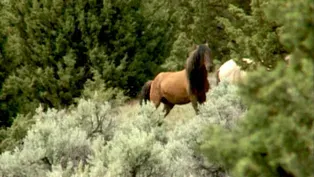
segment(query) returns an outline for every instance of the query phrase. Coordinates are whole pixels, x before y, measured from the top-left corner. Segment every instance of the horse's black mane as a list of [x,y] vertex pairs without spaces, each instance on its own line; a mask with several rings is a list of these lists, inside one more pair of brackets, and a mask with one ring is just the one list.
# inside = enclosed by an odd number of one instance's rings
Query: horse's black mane
[[209,47],[206,45],[202,44],[200,45],[199,45],[196,51],[187,59],[186,66],[186,70],[189,83],[189,91],[194,91],[192,90],[201,91],[204,87],[204,82],[205,80],[204,78],[205,76],[207,80],[207,71],[203,61],[204,59],[204,54],[208,52],[209,54],[210,55],[211,55],[211,51]]

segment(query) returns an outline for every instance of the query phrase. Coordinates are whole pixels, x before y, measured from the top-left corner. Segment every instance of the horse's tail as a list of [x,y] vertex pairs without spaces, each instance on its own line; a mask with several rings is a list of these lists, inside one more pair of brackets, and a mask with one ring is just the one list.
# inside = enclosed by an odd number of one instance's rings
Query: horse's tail
[[144,104],[143,103],[143,100],[146,104],[150,99],[150,92],[152,81],[153,80],[150,80],[146,82],[143,86],[140,93],[140,105]]
[[220,79],[219,74],[220,70],[219,68],[216,72],[215,76],[216,78],[216,85],[218,85],[220,81]]

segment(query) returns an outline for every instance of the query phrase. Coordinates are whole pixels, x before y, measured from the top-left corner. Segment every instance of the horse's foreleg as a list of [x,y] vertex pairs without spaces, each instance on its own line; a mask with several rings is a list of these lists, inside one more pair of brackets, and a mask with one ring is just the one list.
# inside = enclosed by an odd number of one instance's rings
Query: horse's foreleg
[[198,105],[198,101],[196,96],[195,95],[191,95],[190,98],[191,102],[196,114],[200,113],[199,112]]
[[198,103],[203,104],[206,100],[206,93],[205,92],[202,94],[198,95],[198,100],[197,98]]

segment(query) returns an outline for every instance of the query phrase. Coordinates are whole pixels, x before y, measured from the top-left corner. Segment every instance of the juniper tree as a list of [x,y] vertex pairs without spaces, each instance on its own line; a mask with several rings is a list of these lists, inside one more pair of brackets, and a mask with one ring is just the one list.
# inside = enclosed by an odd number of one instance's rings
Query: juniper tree
[[271,20],[266,20],[266,15],[263,9],[270,2],[267,0],[252,0],[250,5],[251,9],[250,14],[243,9],[234,5],[229,5],[228,11],[232,14],[232,18],[219,17],[218,19],[223,25],[225,31],[227,35],[228,47],[231,52],[231,58],[235,58],[238,64],[240,64],[243,68],[247,67],[245,62],[240,59],[245,58],[249,58],[258,63],[268,68],[275,68],[277,61],[284,59],[288,52],[279,41],[279,35],[278,31],[280,26],[275,22]]
[[202,148],[210,160],[215,160],[222,164],[231,172],[233,176],[313,176],[314,153],[313,144],[313,123],[314,119],[313,115],[314,105],[314,57],[313,52],[314,48],[313,31],[314,22],[313,9],[313,1],[307,0],[302,1],[292,0],[280,0],[282,1],[270,2],[259,11],[264,11],[267,23],[272,22],[276,23],[279,27],[279,37],[281,44],[292,52],[292,58],[291,65],[287,66],[281,62],[278,65],[273,71],[269,72],[262,68],[248,77],[248,81],[241,86],[240,93],[248,107],[248,111],[241,122],[238,127],[232,130],[227,130],[217,127],[208,127],[207,142],[203,144]]
[[[228,5],[232,4],[236,5],[245,9],[245,12],[249,13],[250,11],[249,5],[251,1],[247,0],[243,1],[233,0],[218,1],[218,0],[211,1],[203,0],[194,0],[190,1],[171,1],[167,3],[166,7],[171,13],[173,10],[172,17],[176,23],[176,37],[177,41],[173,45],[173,51],[167,61],[167,62],[171,63],[175,60],[183,62],[186,58],[187,52],[192,45],[197,44],[208,42],[208,44],[212,50],[215,61],[219,63],[230,59],[230,47],[227,45],[229,41],[223,25],[217,18],[219,17],[223,17],[228,19],[232,22],[237,21],[233,16],[233,14],[228,11]],[[182,68],[182,64],[180,67]]]
[[172,31],[167,28],[168,20],[156,15],[152,16],[142,9],[146,2],[140,0],[124,1],[60,1],[44,1],[40,0],[22,1],[11,0],[8,4],[8,13],[4,16],[12,32],[8,34],[5,49],[6,53],[5,60],[16,63],[16,67],[6,69],[1,92],[2,114],[8,117],[12,117],[19,113],[27,113],[33,110],[41,103],[46,107],[60,108],[74,103],[73,98],[79,97],[84,88],[84,84],[87,79],[92,79],[93,75],[92,70],[97,70],[108,87],[116,87],[124,90],[124,93],[130,96],[134,96],[145,81],[156,73],[169,52],[172,39]]
[[[6,57],[5,46],[5,45],[7,41],[7,35],[10,31],[10,28],[8,28],[8,24],[5,18],[1,18],[0,23],[0,90],[1,90],[5,79],[9,74],[11,70],[15,67],[15,63],[11,61]],[[6,126],[10,125],[12,121],[10,112],[5,110],[9,109],[8,108],[5,102],[0,98],[0,116],[1,118],[0,123],[0,127],[4,125],[5,126]],[[3,17],[5,16],[7,12],[8,2],[6,1],[0,1],[0,16]]]

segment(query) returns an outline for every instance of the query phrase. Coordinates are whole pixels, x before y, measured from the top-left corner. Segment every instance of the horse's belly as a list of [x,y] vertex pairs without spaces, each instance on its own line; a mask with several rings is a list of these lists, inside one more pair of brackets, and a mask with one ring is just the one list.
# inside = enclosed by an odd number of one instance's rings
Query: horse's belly
[[161,88],[162,88],[162,97],[163,97],[169,102],[175,104],[185,104],[190,102],[189,96],[187,90],[187,84],[185,78],[181,79],[183,80],[177,79],[179,80],[173,79],[171,79],[163,81]]
[[165,93],[164,96],[164,98],[169,102],[173,104],[186,104],[190,102],[189,95],[188,97],[187,93],[182,93],[182,94],[167,92],[169,93]]

